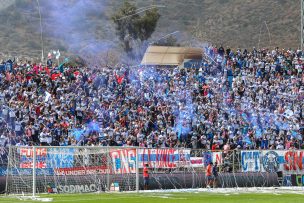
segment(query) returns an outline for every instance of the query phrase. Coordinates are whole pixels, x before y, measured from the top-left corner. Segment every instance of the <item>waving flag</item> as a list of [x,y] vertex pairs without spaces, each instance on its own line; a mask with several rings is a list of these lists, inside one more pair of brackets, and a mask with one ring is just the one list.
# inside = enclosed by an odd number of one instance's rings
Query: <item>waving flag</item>
[[243,138],[243,142],[247,143],[249,145],[253,144],[252,143],[249,137],[250,136],[246,136],[244,137]]
[[291,136],[292,137],[299,140],[302,140],[302,136],[298,133],[296,131],[292,131]]
[[117,81],[117,82],[119,85],[123,82],[124,76],[125,75],[119,76],[116,74],[115,73],[115,77]]
[[81,73],[79,71],[75,71],[74,74],[75,78],[76,77]]
[[60,74],[62,73],[53,73],[51,76],[51,80],[55,80],[62,75]]
[[50,51],[48,54],[48,59],[51,59],[52,57],[52,55]]
[[259,128],[258,127],[255,134],[256,136],[256,138],[258,138],[262,137],[262,130]]
[[72,134],[75,138],[78,142],[79,141],[84,133],[86,131],[84,130],[79,128],[75,128],[74,130],[73,128]]
[[55,58],[58,60],[60,58],[60,54],[61,55],[59,50],[58,50],[55,55]]

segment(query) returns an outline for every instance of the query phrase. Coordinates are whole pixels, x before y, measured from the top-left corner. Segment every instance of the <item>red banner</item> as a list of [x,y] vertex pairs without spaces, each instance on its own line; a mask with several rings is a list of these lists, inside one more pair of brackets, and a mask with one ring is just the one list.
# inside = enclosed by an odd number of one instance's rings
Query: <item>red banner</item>
[[285,151],[284,160],[285,158],[284,169],[286,171],[302,171],[303,169],[303,151],[287,151],[286,153]]
[[[33,158],[33,149],[31,148],[20,148],[20,156],[24,156],[26,157]],[[34,151],[36,151],[36,156],[44,156],[44,158],[47,154],[47,149],[45,148],[38,148]]]
[[[31,148],[20,148],[20,152],[19,150],[20,156],[20,168],[32,168],[33,166],[33,149]],[[37,148],[36,150],[35,148],[36,154],[36,168],[47,168],[46,160],[47,158],[47,149],[45,148]]]
[[179,166],[183,166],[190,165],[190,149],[140,149],[138,150],[139,160],[139,168],[143,168],[147,163],[150,167],[157,168],[175,168]]

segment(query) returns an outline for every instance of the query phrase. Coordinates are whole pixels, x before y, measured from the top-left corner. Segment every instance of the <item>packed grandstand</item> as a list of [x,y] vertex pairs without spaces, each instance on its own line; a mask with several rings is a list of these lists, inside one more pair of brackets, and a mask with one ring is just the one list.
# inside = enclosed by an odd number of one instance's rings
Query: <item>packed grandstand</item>
[[304,101],[304,81],[302,52],[289,49],[242,49],[232,50],[227,47],[208,46],[204,50],[204,59],[199,66],[186,68],[176,67],[139,66],[133,67],[122,65],[118,67],[73,67],[65,65],[58,66],[49,59],[45,65],[10,60],[2,63],[0,78],[0,114],[1,118],[0,141],[1,146],[15,145],[20,146],[46,145],[55,146],[136,146],[153,148],[176,147],[217,150],[250,149],[304,149],[303,139],[304,133]]

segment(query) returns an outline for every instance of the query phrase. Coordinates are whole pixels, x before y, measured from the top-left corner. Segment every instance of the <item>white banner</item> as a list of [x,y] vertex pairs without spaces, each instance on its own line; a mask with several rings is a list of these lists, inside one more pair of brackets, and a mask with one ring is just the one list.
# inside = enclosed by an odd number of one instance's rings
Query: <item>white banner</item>
[[204,162],[203,157],[192,157],[190,158],[191,166],[192,167],[204,167]]
[[253,151],[241,151],[241,167],[243,172],[259,172],[261,168],[260,165],[260,151],[256,150],[251,150]]
[[302,150],[286,150],[282,151],[272,150],[267,150],[262,152],[262,171],[265,172],[282,172],[285,174],[304,174],[304,151]]
[[222,165],[223,163],[222,152],[212,152],[212,160],[214,164],[216,161],[218,165]]

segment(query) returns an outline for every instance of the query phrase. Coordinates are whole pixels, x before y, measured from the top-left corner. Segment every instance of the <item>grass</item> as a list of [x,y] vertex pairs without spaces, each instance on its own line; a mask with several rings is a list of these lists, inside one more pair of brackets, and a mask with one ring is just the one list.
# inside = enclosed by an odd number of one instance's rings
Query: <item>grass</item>
[[[180,193],[138,193],[140,194],[132,193],[118,193],[88,194],[67,194],[45,195],[42,197],[53,198],[54,203],[58,202],[75,203],[100,203],[98,202],[107,203],[173,203],[238,203],[291,203],[304,203],[304,194],[252,194],[248,193],[244,194],[214,194],[203,192],[192,193],[186,192],[182,192]],[[4,198],[0,198],[0,203],[23,202],[29,203],[32,202],[36,202],[38,201],[26,200],[21,200],[2,197]]]

